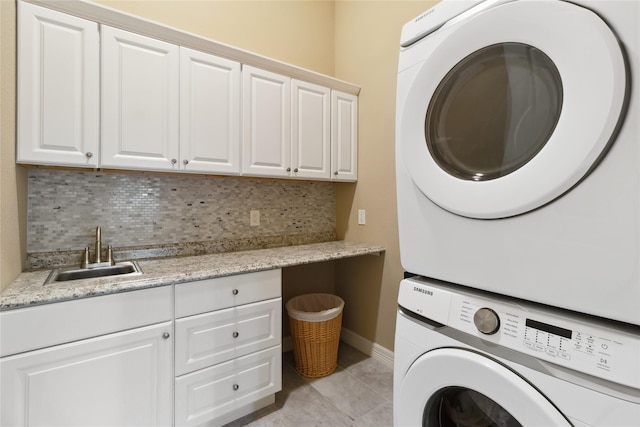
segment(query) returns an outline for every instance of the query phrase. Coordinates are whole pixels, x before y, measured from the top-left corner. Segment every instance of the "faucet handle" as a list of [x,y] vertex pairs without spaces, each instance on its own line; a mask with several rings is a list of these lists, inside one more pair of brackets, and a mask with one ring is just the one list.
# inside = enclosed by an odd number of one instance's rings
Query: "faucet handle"
[[87,247],[84,249],[83,258],[81,264],[81,268],[87,268],[87,266],[90,262],[89,257],[89,247]]
[[107,262],[111,265],[115,265],[115,260],[114,262],[113,256],[112,245],[108,245],[107,252]]

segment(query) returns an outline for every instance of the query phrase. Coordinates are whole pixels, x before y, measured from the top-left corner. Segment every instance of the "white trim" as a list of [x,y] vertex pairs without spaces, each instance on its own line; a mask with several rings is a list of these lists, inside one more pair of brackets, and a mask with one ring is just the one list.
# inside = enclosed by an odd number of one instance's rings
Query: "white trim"
[[[382,363],[389,368],[393,368],[394,364],[394,352],[355,333],[350,330],[343,327],[341,330],[341,341],[351,346],[378,361]],[[293,347],[290,335],[282,338],[282,352],[292,351]]]
[[341,333],[341,341],[342,341],[378,361],[391,368],[394,366],[394,352],[374,342],[370,341],[346,328],[342,328]]

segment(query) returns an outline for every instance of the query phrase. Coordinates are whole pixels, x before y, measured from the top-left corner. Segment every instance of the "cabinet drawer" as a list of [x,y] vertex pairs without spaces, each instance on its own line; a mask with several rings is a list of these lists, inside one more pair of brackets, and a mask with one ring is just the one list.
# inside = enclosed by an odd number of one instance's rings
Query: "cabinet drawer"
[[252,273],[229,276],[180,284],[175,286],[175,316],[178,318],[235,306],[279,297],[281,296],[281,269],[277,269]]
[[181,319],[176,321],[176,375],[181,375],[260,350],[280,344],[281,338],[282,311],[281,298],[245,305]]
[[196,425],[219,418],[236,409],[281,390],[282,386],[281,381],[281,346],[274,347],[180,377],[175,380],[175,422],[176,426]]
[[148,289],[69,301],[0,312],[0,340],[2,344],[0,353],[2,357],[13,354],[124,330],[171,320],[172,296],[172,286],[166,286]]

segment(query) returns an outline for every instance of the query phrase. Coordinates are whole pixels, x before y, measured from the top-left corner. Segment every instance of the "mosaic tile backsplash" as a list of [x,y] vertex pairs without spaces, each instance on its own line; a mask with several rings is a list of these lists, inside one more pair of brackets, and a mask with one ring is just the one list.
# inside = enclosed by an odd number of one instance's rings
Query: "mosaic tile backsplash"
[[[247,241],[286,236],[311,235],[335,237],[335,188],[332,182],[319,182],[173,175],[31,169],[29,173],[27,242],[29,253],[80,250],[95,243],[95,228],[101,225],[103,246],[110,244],[115,248],[148,247],[196,242]],[[250,210],[260,210],[260,226],[250,226]]]

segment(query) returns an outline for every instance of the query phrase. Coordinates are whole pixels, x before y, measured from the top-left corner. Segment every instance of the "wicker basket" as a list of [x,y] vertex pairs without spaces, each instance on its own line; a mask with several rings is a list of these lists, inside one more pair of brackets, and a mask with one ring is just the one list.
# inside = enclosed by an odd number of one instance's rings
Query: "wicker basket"
[[[321,296],[334,298],[333,307],[328,307],[324,310],[330,309],[332,313],[327,314],[321,312],[317,313],[318,321],[303,320],[296,318],[300,312],[290,308],[293,304],[287,303],[287,309],[289,316],[292,342],[296,369],[301,375],[312,378],[327,376],[334,372],[336,368],[342,320],[342,309],[344,302],[337,296],[321,294]],[[312,320],[315,313],[306,312],[304,317]],[[317,296],[317,294],[299,296],[295,298],[305,298]],[[335,317],[327,319],[330,315]]]

